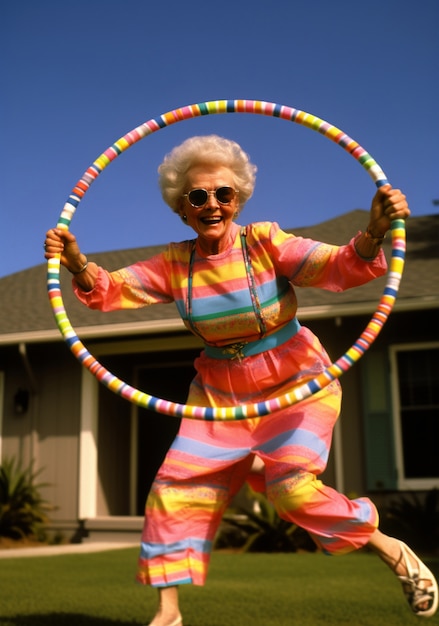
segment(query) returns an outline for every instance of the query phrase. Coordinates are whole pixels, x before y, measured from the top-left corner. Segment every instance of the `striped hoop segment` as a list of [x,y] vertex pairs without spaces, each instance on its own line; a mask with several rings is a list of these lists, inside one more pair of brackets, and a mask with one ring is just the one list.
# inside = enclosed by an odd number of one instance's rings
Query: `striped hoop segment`
[[[403,220],[394,220],[391,227],[392,243],[392,254],[385,287],[375,312],[361,335],[347,351],[315,378],[294,388],[289,392],[276,398],[259,403],[230,407],[202,407],[180,404],[152,396],[129,385],[112,374],[89,353],[72,328],[63,304],[60,285],[60,257],[48,260],[48,273],[47,282],[49,298],[58,328],[73,354],[98,380],[115,393],[144,408],[173,416],[203,420],[238,420],[264,416],[297,403],[321,390],[348,370],[356,363],[376,339],[392,310],[398,291],[404,266],[405,252],[405,226]],[[111,162],[137,142],[149,135],[172,124],[204,115],[230,113],[257,114],[279,118],[302,125],[321,134],[337,144],[358,161],[379,188],[388,182],[384,173],[375,160],[355,141],[338,128],[313,115],[291,107],[257,100],[218,100],[191,105],[176,109],[144,123],[123,136],[100,155],[86,171],[73,189],[60,215],[57,227],[68,230],[75,211],[91,184]]]

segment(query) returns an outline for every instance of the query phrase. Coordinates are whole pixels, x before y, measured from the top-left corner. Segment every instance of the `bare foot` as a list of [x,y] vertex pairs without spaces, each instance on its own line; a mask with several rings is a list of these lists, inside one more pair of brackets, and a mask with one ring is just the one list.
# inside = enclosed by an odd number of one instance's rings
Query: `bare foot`
[[157,612],[153,619],[148,626],[182,626],[182,617],[179,609],[178,596],[178,586],[172,586],[170,587],[158,588],[159,602]]
[[152,622],[150,622],[148,626],[182,626],[182,619],[181,615],[175,616],[173,620],[171,616],[162,615],[159,612],[154,618]]

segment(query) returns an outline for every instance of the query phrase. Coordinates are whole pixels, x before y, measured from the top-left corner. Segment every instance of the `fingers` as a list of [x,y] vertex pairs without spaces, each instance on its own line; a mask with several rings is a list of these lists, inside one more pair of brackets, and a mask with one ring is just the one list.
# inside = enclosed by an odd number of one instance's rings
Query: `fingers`
[[47,231],[44,243],[45,257],[47,259],[53,258],[53,257],[64,253],[69,244],[76,244],[76,239],[74,235],[68,231],[56,228],[54,228]]
[[391,220],[398,219],[405,219],[411,214],[405,194],[399,189],[393,189],[389,183],[378,189],[375,198],[379,206],[382,215]]
[[45,243],[44,241],[45,257],[50,258],[57,254],[63,253],[64,247],[64,240],[62,236],[62,232],[58,229],[50,229],[46,234]]
[[67,242],[74,242],[76,239],[72,233],[67,230],[56,228],[52,228],[47,231],[46,235],[46,239],[53,241],[57,241],[59,242],[63,240]]
[[387,192],[386,197],[383,204],[384,214],[391,220],[399,218],[406,219],[410,214],[410,212],[406,196],[398,189],[392,189]]

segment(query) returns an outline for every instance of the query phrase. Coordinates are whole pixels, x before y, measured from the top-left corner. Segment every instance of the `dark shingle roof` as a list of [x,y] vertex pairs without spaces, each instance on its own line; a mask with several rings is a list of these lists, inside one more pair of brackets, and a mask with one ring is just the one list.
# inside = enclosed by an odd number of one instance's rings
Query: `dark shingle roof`
[[[6,336],[38,331],[42,332],[56,329],[45,286],[47,265],[44,263],[29,269],[0,279],[0,340]],[[407,226],[407,251],[406,264],[397,302],[405,302],[408,307],[424,301],[428,307],[439,301],[437,278],[439,274],[439,214],[409,219]],[[178,317],[175,305],[159,305],[134,311],[120,311],[109,313],[91,311],[77,302],[69,287],[70,277],[63,268],[61,275],[64,304],[73,328],[89,326],[172,320]],[[298,294],[300,308],[305,311],[310,307],[323,307],[364,305],[364,310],[373,311],[385,285],[385,277],[364,286],[337,294],[315,289],[302,289]],[[287,230],[298,235],[336,244],[344,244],[359,230],[364,229],[368,220],[368,211],[356,210],[314,226]],[[159,252],[164,246],[155,246],[93,254],[88,257],[109,269],[116,269],[143,258],[148,258]],[[386,240],[384,248],[388,257],[391,244],[390,240]]]

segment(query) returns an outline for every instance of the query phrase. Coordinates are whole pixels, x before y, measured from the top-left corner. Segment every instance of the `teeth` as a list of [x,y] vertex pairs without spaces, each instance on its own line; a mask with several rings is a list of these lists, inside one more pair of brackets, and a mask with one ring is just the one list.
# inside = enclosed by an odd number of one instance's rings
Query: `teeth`
[[223,219],[219,217],[218,218],[212,217],[214,218],[201,218],[201,221],[204,223],[208,223],[206,224],[213,223],[218,223]]

